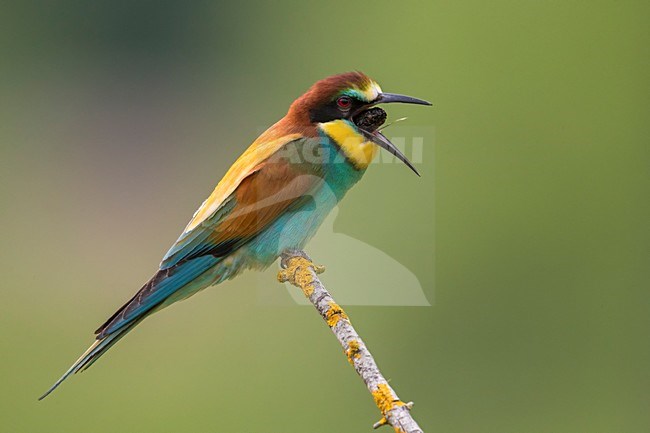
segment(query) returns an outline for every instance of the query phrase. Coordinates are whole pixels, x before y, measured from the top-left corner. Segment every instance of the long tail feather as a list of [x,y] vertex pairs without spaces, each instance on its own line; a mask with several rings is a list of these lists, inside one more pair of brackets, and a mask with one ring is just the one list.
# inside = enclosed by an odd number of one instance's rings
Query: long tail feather
[[39,397],[39,401],[45,398],[52,392],[67,378],[72,374],[77,372],[79,370],[80,366],[86,359],[92,355],[93,351],[95,351],[106,339],[110,338],[110,336],[103,340],[96,340],[79,358],[45,393]]
[[42,400],[55,390],[59,385],[71,375],[83,371],[88,368],[111,347],[148,315],[145,315],[134,322],[116,332],[94,342],[78,359],[45,393],[39,397],[38,401]]
[[187,296],[211,284],[215,280],[212,274],[200,277],[220,260],[212,256],[205,256],[184,262],[167,269],[158,271],[136,294],[130,301],[125,304],[114,314],[96,331],[97,335],[96,340],[50,389],[38,399],[41,400],[51,393],[66,379],[73,374],[87,369],[101,356],[147,316],[169,304],[165,301],[169,298],[175,301],[183,298],[183,294]]

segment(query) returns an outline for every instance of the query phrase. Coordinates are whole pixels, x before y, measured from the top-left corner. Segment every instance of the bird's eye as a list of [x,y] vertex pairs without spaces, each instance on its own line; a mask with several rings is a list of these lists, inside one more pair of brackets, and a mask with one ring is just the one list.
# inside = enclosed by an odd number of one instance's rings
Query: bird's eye
[[349,110],[352,104],[352,101],[350,97],[346,96],[342,96],[337,99],[337,103],[338,107],[342,110]]

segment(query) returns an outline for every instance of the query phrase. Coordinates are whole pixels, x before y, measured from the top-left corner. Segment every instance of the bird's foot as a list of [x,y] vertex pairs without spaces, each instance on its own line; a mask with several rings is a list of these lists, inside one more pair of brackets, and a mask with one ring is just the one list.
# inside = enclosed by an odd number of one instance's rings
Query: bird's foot
[[308,298],[313,290],[312,284],[313,282],[313,277],[310,272],[310,268],[316,274],[320,274],[325,271],[325,267],[320,265],[315,265],[307,254],[299,250],[291,250],[283,253],[281,257],[281,265],[282,269],[278,273],[277,277],[280,282],[288,282],[301,288]]

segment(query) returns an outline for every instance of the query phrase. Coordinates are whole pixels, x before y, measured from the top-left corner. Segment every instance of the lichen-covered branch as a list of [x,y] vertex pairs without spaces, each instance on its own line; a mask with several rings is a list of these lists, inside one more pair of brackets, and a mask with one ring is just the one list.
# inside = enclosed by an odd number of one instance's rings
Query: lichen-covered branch
[[410,414],[413,403],[403,403],[381,373],[366,346],[350,322],[348,317],[341,307],[337,304],[318,278],[318,274],[324,271],[324,267],[315,265],[303,251],[292,251],[283,254],[281,262],[282,269],[277,276],[280,282],[289,282],[302,290],[305,295],[319,312],[339,341],[349,361],[365,383],[382,415],[381,420],[374,424],[373,429],[388,424],[392,426],[397,433],[423,433]]

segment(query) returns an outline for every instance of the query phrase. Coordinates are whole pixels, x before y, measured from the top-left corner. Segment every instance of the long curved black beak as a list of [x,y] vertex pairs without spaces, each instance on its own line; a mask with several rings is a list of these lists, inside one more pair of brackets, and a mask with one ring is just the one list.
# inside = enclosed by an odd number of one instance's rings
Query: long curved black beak
[[432,104],[430,102],[420,99],[404,95],[389,93],[381,93],[378,97],[374,102],[375,104],[386,103],[402,103],[422,105],[426,105],[431,106]]
[[366,138],[389,152],[399,159],[411,169],[416,175],[420,177],[421,175],[404,154],[391,142],[382,134],[378,131],[371,133],[362,129],[360,129]]
[[[371,141],[391,153],[410,168],[416,175],[420,176],[420,174],[417,170],[404,154],[382,134],[378,131],[370,132],[362,130],[363,133],[369,141]],[[384,103],[402,103],[432,106],[430,102],[420,99],[404,95],[388,93],[381,93],[377,99],[373,101],[373,105]]]

